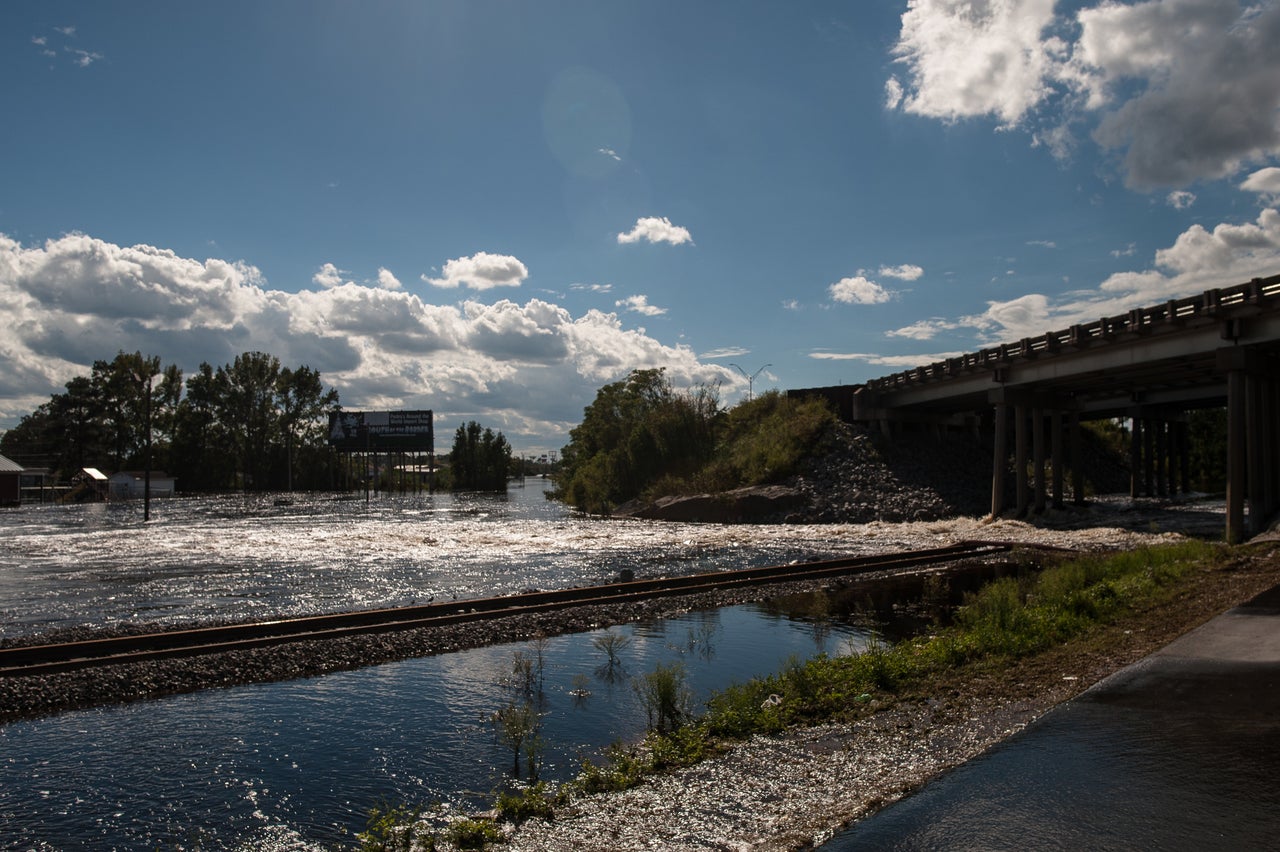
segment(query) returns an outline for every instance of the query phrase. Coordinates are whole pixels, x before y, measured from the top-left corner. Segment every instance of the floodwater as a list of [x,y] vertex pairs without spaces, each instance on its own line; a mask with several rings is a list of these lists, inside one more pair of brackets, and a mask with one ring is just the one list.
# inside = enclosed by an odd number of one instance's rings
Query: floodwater
[[951,542],[944,529],[937,535],[902,537],[889,525],[879,532],[848,527],[687,525],[639,521],[605,521],[576,515],[544,497],[541,479],[502,495],[444,494],[343,498],[326,495],[240,495],[152,501],[152,520],[144,525],[140,502],[70,506],[32,506],[0,511],[0,640],[64,627],[139,622],[179,624],[220,619],[255,619],[408,604],[436,599],[477,597],[602,583],[629,569],[638,578],[772,564]]
[[[476,806],[510,779],[512,756],[496,737],[492,715],[511,700],[515,655],[534,656],[538,649],[526,644],[483,648],[277,684],[249,685],[75,712],[0,727],[0,849],[317,849],[354,840],[370,809],[384,802]],[[740,567],[896,546],[865,536],[833,536],[821,527],[792,529],[606,522],[573,516],[530,485],[505,497],[430,495],[347,501],[326,496],[205,498],[154,503],[149,525],[136,504],[27,508],[0,514],[0,635],[13,638],[58,628],[132,621],[172,623],[317,612],[594,583],[630,568],[638,577]],[[860,648],[866,634],[855,623],[745,605],[622,626],[621,669],[610,672],[595,641],[603,631],[548,639],[543,647],[543,778],[565,779],[614,741],[636,739],[646,727],[645,713],[627,679],[667,662],[683,664],[696,701],[714,689],[778,670],[790,659]]]

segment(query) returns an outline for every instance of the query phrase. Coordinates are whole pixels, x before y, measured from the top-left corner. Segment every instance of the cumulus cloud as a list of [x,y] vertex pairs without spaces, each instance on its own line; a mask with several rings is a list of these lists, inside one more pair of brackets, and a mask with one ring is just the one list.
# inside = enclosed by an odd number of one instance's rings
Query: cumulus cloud
[[691,234],[686,228],[674,225],[667,217],[645,217],[638,219],[634,227],[628,232],[617,234],[617,243],[624,244],[636,243],[642,240],[652,243],[666,242],[675,245],[692,242]]
[[451,259],[445,264],[441,278],[431,278],[424,274],[421,280],[441,288],[456,288],[463,286],[480,291],[501,287],[518,287],[529,275],[528,269],[521,261],[512,256],[492,254],[482,251],[470,257]]
[[1057,39],[1044,39],[1045,30],[1053,23],[1055,0],[989,0],[979,3],[950,0],[912,0],[901,19],[901,32],[894,50],[897,60],[907,68],[907,85],[893,78],[887,100],[911,113],[951,121],[972,116],[995,115],[1005,127],[1015,125],[1050,92],[1048,79],[1064,45]]
[[313,276],[312,281],[317,285],[323,288],[327,289],[339,286],[343,283],[342,277],[346,272],[337,268],[333,263],[325,262]]
[[924,273],[923,268],[917,265],[907,264],[903,264],[895,267],[885,266],[881,266],[879,270],[879,274],[884,277],[888,277],[906,281],[914,281],[919,279]]
[[1280,5],[1275,3],[1243,4],[1237,0],[1150,0],[1134,3],[1103,2],[1077,10],[1073,18],[1054,15],[1054,0],[988,0],[979,4],[954,0],[910,0],[894,52],[905,69],[905,81],[891,81],[889,107],[949,121],[991,115],[1004,127],[1040,125],[1034,139],[1063,157],[1070,153],[1072,123],[1091,124],[1093,139],[1105,148],[1123,151],[1126,183],[1144,190],[1230,176],[1244,166],[1280,154]]
[[1273,204],[1280,200],[1280,168],[1268,167],[1255,172],[1248,177],[1240,186],[1240,189],[1258,194],[1266,203]]
[[321,288],[293,292],[271,288],[260,271],[249,264],[213,258],[201,261],[148,245],[123,247],[76,233],[30,247],[0,234],[0,310],[7,319],[8,332],[0,337],[0,423],[11,425],[74,376],[86,374],[94,359],[110,357],[118,349],[147,351],[190,372],[203,361],[220,366],[246,350],[267,350],[289,365],[308,364],[339,390],[345,407],[431,407],[443,423],[452,411],[483,416],[514,440],[542,440],[550,448],[562,442],[599,386],[637,368],[664,367],[678,387],[719,380],[733,387],[736,378],[729,368],[703,363],[689,347],[665,345],[639,329],[625,327],[618,314],[593,311],[575,317],[563,308],[538,299],[439,306],[389,284],[389,273],[366,285],[348,280],[332,263],[320,266],[315,279]]
[[384,289],[395,290],[402,289],[402,285],[395,275],[387,269],[379,267],[377,278],[378,286]]
[[1168,204],[1176,209],[1181,210],[1189,208],[1196,202],[1197,198],[1195,194],[1188,191],[1177,190],[1169,193],[1165,200]]
[[828,290],[831,296],[835,301],[848,304],[858,304],[867,305],[887,302],[891,297],[890,292],[877,283],[859,275],[852,277],[847,277],[829,286]]
[[643,295],[634,295],[614,302],[616,307],[620,307],[628,311],[638,313],[647,316],[657,316],[667,313],[667,309],[651,305],[648,302],[647,296]]

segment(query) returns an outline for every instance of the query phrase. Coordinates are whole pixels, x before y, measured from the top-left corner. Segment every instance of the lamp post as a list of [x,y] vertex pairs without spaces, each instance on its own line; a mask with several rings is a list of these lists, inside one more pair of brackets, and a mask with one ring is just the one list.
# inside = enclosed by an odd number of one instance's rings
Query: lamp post
[[753,373],[749,374],[740,366],[734,363],[728,364],[736,369],[748,380],[749,386],[748,401],[753,400],[753,390],[754,380],[767,368],[772,364],[765,364]]

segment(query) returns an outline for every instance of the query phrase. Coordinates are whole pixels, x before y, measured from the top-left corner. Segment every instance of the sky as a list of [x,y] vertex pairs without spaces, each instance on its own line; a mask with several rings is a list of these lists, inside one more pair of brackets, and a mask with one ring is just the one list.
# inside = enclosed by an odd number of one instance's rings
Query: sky
[[726,406],[767,390],[845,384],[1280,271],[1280,0],[1086,0],[888,0],[764,2],[405,0],[204,3],[11,0],[0,5],[0,72],[6,111],[0,159],[0,430],[11,426],[97,360],[136,349],[189,371],[255,350],[319,370],[347,410],[433,409],[438,435],[472,419],[504,433],[518,454],[560,449],[599,388],[639,368],[663,367],[677,387],[717,383]]

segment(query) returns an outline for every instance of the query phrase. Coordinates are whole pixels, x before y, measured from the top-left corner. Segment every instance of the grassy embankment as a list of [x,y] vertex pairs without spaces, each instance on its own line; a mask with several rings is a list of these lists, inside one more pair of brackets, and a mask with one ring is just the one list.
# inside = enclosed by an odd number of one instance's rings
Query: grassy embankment
[[[631,747],[615,746],[602,764],[585,763],[581,774],[554,792],[539,783],[517,793],[502,793],[495,804],[498,820],[517,822],[533,817],[554,819],[556,809],[574,796],[627,789],[650,775],[697,763],[755,734],[780,733],[789,727],[858,718],[906,693],[927,692],[931,683],[963,671],[996,671],[1013,662],[1032,657],[1149,610],[1194,585],[1197,575],[1218,565],[1230,551],[1217,545],[1191,541],[1102,556],[1079,557],[1021,576],[998,579],[967,597],[950,625],[896,645],[876,644],[860,654],[795,662],[779,673],[725,689],[708,700],[705,712],[695,718],[679,707],[680,674],[667,669],[644,677],[657,703],[669,700],[644,743]],[[420,812],[402,808],[376,812],[361,839],[366,852],[394,849],[481,848],[502,838],[496,821],[486,818],[460,820],[437,834],[416,823]]]

